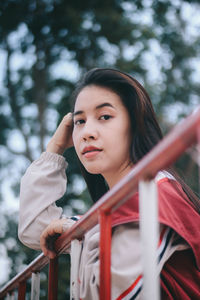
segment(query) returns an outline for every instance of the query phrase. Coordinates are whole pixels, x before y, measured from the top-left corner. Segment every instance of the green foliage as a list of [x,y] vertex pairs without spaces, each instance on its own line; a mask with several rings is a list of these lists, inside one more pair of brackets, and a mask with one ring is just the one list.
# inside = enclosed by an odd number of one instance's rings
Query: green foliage
[[[37,1],[29,0],[8,0],[0,2],[0,43],[4,59],[1,65],[3,77],[3,86],[0,91],[0,142],[3,155],[0,159],[1,166],[3,170],[0,180],[2,187],[5,181],[9,181],[17,193],[19,185],[20,178],[30,162],[34,160],[45,148],[47,141],[54,131],[58,123],[65,114],[71,110],[71,96],[76,82],[85,71],[94,67],[114,67],[133,74],[147,89],[153,101],[162,126],[165,132],[182,117],[192,111],[199,101],[200,88],[196,64],[199,60],[200,43],[199,26],[189,20],[188,11],[192,17],[200,9],[199,1],[153,1],[91,0],[43,0]],[[70,163],[67,171],[68,179],[68,190],[59,203],[68,213],[83,214],[92,204],[85,187],[78,189],[78,181],[80,184],[80,172],[73,149],[69,149],[65,154],[67,159]],[[2,218],[6,219],[5,233],[1,235],[0,243],[4,245],[11,260],[11,277],[19,271],[20,265],[29,263],[38,253],[23,246],[17,239],[17,224],[16,217],[2,214]],[[177,164],[177,168],[184,170],[185,177],[193,179],[188,181],[194,189],[197,189],[197,167],[189,155]],[[64,255],[61,259],[59,299],[66,299],[66,290],[69,283],[69,276],[66,272],[69,266],[68,258]],[[41,299],[45,299],[46,286],[42,282]],[[0,197],[5,197],[5,192]],[[6,199],[1,200],[6,204]]]

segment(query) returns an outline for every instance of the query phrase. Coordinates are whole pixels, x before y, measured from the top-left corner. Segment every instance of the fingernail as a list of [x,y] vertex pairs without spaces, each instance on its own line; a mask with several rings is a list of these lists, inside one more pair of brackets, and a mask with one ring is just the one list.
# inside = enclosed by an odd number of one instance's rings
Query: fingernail
[[50,255],[49,253],[49,258],[52,259],[56,258],[55,257],[55,255],[51,253]]

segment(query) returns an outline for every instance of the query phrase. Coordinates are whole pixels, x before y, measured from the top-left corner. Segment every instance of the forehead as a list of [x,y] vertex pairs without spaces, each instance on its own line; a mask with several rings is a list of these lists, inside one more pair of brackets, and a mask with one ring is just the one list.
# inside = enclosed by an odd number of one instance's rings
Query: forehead
[[121,99],[118,94],[117,94],[111,90],[106,88],[93,85],[85,87],[80,93],[79,93],[75,103],[75,107],[74,111],[80,110],[84,111],[89,109],[93,109],[98,106],[104,103],[109,103],[116,109],[125,109]]

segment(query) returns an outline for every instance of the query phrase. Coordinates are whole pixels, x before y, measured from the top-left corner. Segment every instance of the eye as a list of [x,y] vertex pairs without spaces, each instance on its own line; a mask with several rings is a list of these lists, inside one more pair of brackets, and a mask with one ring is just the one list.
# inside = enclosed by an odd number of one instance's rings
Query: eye
[[103,115],[98,119],[103,120],[108,120],[113,117],[109,115]]
[[74,125],[80,125],[86,122],[82,119],[79,119],[74,121]]

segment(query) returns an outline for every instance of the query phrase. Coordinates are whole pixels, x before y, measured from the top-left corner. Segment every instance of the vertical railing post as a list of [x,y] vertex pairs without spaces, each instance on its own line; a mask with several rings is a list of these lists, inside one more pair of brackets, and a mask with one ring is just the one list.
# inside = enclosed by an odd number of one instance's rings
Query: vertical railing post
[[39,300],[40,296],[40,273],[38,272],[36,273],[32,273],[31,288],[31,300]]
[[100,215],[100,300],[110,300],[111,298],[111,217],[110,213],[107,213],[101,210]]
[[18,300],[25,300],[26,292],[26,281],[23,281],[19,283],[18,294]]
[[6,300],[14,300],[14,292],[10,293],[8,293],[6,297]]
[[79,260],[82,249],[82,243],[80,240],[76,239],[71,241],[71,260],[70,279],[70,300],[76,300],[80,299],[79,294],[79,265],[80,261]]
[[159,278],[158,269],[158,264],[157,247],[159,239],[158,219],[157,189],[157,183],[153,180],[151,181],[139,181],[139,199],[140,221],[140,229],[142,249],[141,249],[143,268],[143,282],[142,299],[147,300],[151,299],[158,300],[160,299]]
[[53,259],[50,259],[49,268],[49,272],[48,289],[48,300],[57,300],[58,288],[58,256]]

